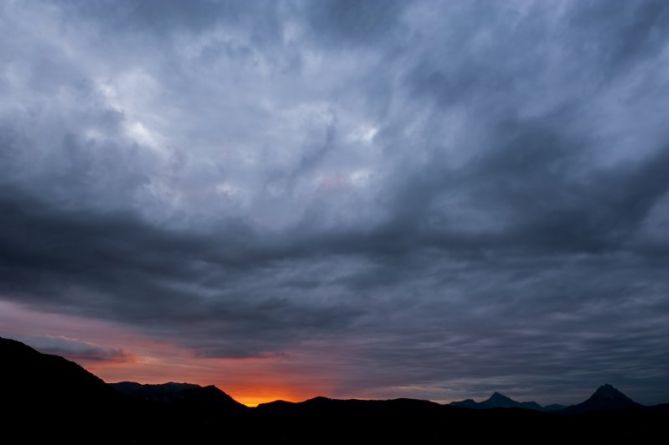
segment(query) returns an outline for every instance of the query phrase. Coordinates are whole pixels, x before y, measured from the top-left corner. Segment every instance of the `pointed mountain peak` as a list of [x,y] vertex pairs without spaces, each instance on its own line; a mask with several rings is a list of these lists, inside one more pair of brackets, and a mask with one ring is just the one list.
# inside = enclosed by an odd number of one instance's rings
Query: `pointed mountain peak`
[[521,403],[514,400],[505,395],[498,392],[494,392],[488,399],[480,403],[479,406],[481,408],[516,408],[523,407]]
[[513,402],[513,400],[507,396],[498,392],[494,392],[487,401],[492,402],[496,402],[494,403],[501,402]]
[[596,411],[617,410],[631,408],[636,408],[640,406],[637,402],[634,401],[610,384],[606,384],[601,386],[585,401],[580,404],[576,405],[570,409],[578,411]]
[[619,398],[623,398],[628,399],[625,395],[613,386],[609,384],[604,384],[598,388],[592,395],[595,396],[607,398],[612,399]]
[[590,398],[589,400],[599,401],[597,402],[605,403],[622,406],[625,405],[633,406],[638,404],[631,399],[613,386],[609,384],[604,384],[597,389]]

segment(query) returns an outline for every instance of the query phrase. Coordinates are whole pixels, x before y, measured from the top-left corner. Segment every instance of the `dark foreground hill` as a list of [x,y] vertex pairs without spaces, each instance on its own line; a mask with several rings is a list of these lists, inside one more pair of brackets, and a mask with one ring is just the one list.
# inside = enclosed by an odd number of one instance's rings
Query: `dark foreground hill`
[[[128,413],[128,407],[124,402],[124,397],[103,381],[80,366],[59,356],[43,354],[17,341],[0,338],[0,414],[0,431],[4,439],[13,438],[11,442],[0,439],[4,443],[30,443],[52,438],[61,439],[64,443],[81,442],[90,431],[102,431],[109,430],[109,422],[114,420],[112,416],[116,413]],[[104,436],[111,437],[108,431]]]
[[95,420],[98,410],[117,407],[123,398],[109,385],[77,364],[55,355],[42,354],[18,341],[0,338],[0,401],[2,405],[2,411],[6,414],[10,411],[17,415],[37,418],[53,416],[66,406],[68,412],[78,416],[86,416],[89,421]]
[[[297,403],[277,401],[252,409],[244,407],[216,387],[173,383],[158,385],[143,385],[131,382],[107,384],[76,364],[60,357],[40,353],[18,342],[0,338],[0,430],[4,437],[16,438],[12,443],[190,443],[335,443],[364,442],[377,443],[404,442],[409,443],[493,440],[510,440],[516,443],[537,443],[561,440],[613,440],[646,443],[664,433],[669,417],[669,405],[642,407],[608,385],[601,387],[586,402],[558,412],[548,412],[511,405],[472,409],[420,400],[404,399],[382,401],[358,400],[336,400],[320,397]],[[509,405],[507,398],[494,397],[493,402]]]
[[147,411],[160,412],[165,415],[176,417],[182,422],[186,419],[201,423],[215,424],[221,418],[232,415],[238,415],[246,413],[249,408],[238,402],[215,386],[201,386],[187,383],[141,384],[133,382],[110,383],[111,387],[135,404],[143,404],[143,409]]

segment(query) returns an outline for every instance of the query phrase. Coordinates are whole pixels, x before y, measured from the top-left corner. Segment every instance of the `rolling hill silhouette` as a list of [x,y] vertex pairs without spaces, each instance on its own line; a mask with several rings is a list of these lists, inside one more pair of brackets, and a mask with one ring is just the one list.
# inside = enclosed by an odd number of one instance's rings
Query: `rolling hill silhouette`
[[186,415],[201,415],[216,416],[231,413],[238,413],[250,409],[238,402],[215,386],[202,386],[193,384],[168,382],[164,384],[142,384],[134,382],[120,382],[108,384],[114,389],[128,398],[169,409],[181,411]]
[[551,440],[625,440],[645,443],[663,432],[669,417],[669,404],[645,407],[633,401],[609,384],[601,386],[585,402],[563,409],[549,412],[534,402],[517,402],[497,392],[481,403],[468,400],[447,405],[416,399],[374,400],[341,400],[318,397],[301,402],[277,401],[247,408],[216,387],[173,382],[157,385],[147,385],[131,382],[107,384],[77,364],[60,357],[41,353],[17,341],[0,338],[0,427],[5,435],[20,438],[19,442],[98,443],[206,443],[232,441],[275,443],[295,443],[369,441],[374,443],[395,441],[496,440],[511,438],[515,443],[538,442],[550,435]]

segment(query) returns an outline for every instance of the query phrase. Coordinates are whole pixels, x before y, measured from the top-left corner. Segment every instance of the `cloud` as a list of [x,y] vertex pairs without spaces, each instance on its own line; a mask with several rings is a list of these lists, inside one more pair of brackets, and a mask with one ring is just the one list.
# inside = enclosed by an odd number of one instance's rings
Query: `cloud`
[[305,12],[305,22],[312,35],[322,43],[336,47],[341,47],[349,44],[358,45],[375,44],[380,40],[397,36],[401,28],[401,21],[403,13],[407,6],[404,2],[393,0],[389,1],[373,0],[362,2],[358,2],[350,0],[338,1],[328,0],[321,2],[301,2]]
[[0,281],[1,298],[40,309],[121,323],[154,338],[182,344],[201,357],[245,358],[290,355],[300,369],[314,369],[326,349],[336,394],[410,395],[417,392],[429,398],[453,398],[500,387],[549,398],[571,387],[621,381],[647,400],[661,400],[666,354],[667,281],[661,270],[669,252],[669,203],[666,71],[669,67],[668,7],[660,1],[638,1],[613,9],[605,2],[505,2],[286,2],[263,3],[202,1],[186,7],[180,2],[72,2],[57,4],[10,2],[0,6],[0,95]]
[[43,353],[63,356],[74,361],[85,364],[99,362],[126,362],[132,360],[132,356],[122,349],[108,348],[64,337],[34,336],[22,337],[20,339]]

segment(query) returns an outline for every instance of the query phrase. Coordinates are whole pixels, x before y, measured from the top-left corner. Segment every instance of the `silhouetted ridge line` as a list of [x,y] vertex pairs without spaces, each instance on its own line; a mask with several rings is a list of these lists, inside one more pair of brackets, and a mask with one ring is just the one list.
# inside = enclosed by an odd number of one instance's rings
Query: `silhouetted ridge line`
[[662,434],[669,419],[669,404],[643,407],[610,385],[601,386],[584,402],[562,410],[556,405],[536,410],[533,402],[518,402],[500,393],[495,393],[483,402],[468,400],[447,405],[417,399],[365,400],[345,400],[317,397],[301,402],[276,401],[260,405],[254,409],[246,408],[216,387],[172,382],[156,385],[127,382],[107,384],[78,365],[60,357],[43,354],[19,342],[0,338],[0,400],[3,416],[0,420],[4,435],[19,435],[23,442],[74,443],[209,443],[227,441],[261,443],[312,443],[321,439],[328,442],[367,441],[372,443],[397,441],[411,443],[443,442],[445,437],[454,440],[496,440],[509,437],[516,443],[534,443],[549,431],[552,439],[570,440],[574,438],[604,440],[625,440],[631,443],[645,443]]
[[2,399],[6,402],[10,401],[18,406],[29,406],[37,410],[58,406],[66,402],[70,408],[86,411],[98,404],[117,403],[120,399],[116,392],[103,381],[79,365],[60,356],[41,353],[20,342],[0,337],[0,355],[2,359],[0,369],[0,382],[2,382]]
[[178,383],[170,382],[162,384],[142,384],[133,382],[110,383],[111,387],[127,397],[155,404],[160,404],[167,408],[185,411],[190,411],[184,414],[191,415],[197,413],[201,415],[244,411],[249,408],[238,402],[214,385],[204,386],[186,383]]

